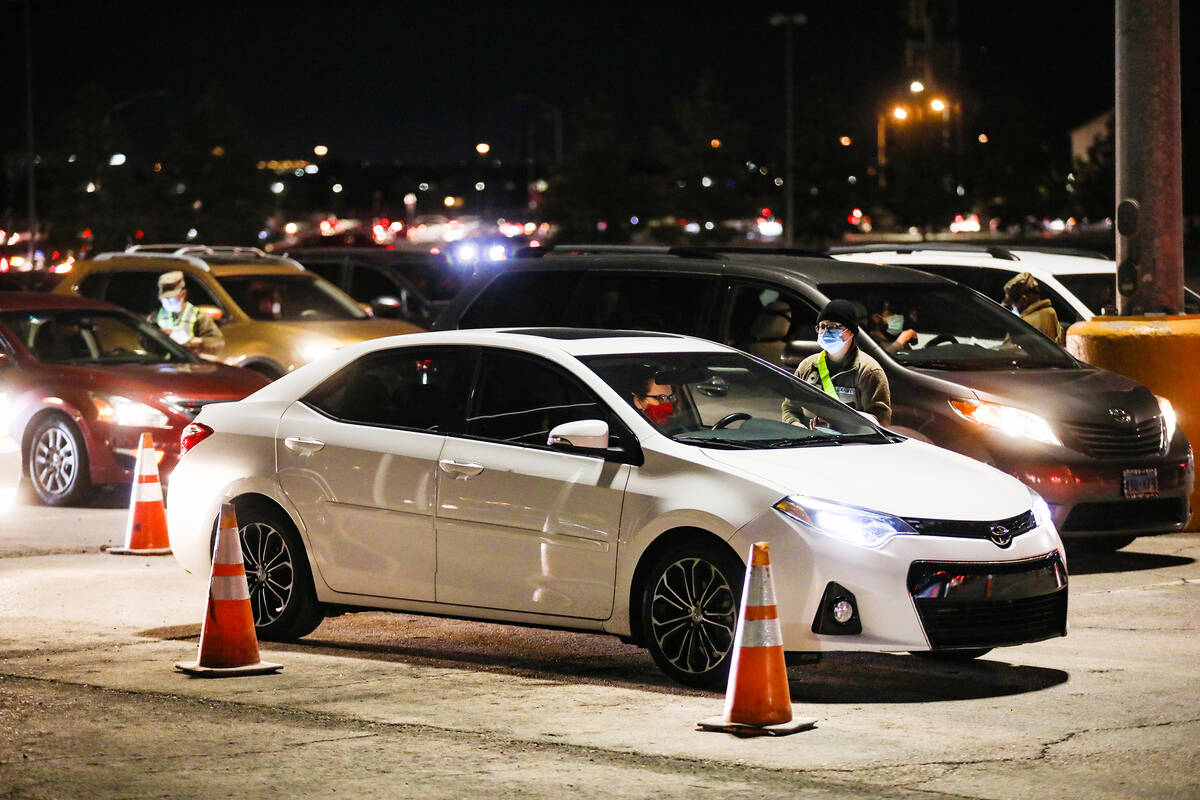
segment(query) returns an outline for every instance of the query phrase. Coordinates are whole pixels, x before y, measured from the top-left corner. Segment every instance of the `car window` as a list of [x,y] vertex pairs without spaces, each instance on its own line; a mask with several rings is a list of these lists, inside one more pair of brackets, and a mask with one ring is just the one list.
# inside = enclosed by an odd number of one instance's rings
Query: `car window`
[[[137,314],[145,316],[155,312],[159,307],[157,291],[157,283],[160,273],[151,271],[106,271],[107,283],[99,281],[92,283],[90,278],[101,278],[98,274],[89,275],[80,292],[86,296],[105,300],[125,308]],[[91,292],[103,292],[95,295]]]
[[38,360],[45,363],[106,364],[131,363],[150,364],[195,362],[196,358],[163,335],[153,324],[118,311],[84,311],[63,309],[6,313],[0,316],[0,321],[14,333]]
[[332,417],[346,422],[413,429],[444,434],[462,432],[466,404],[475,361],[473,351],[467,348],[428,347],[390,349],[365,356],[340,370],[303,398],[302,402]]
[[502,274],[488,284],[461,317],[458,328],[481,328],[515,326],[555,327],[563,323],[565,311],[580,274],[572,271],[517,271]]
[[913,265],[917,269],[945,277],[975,290],[998,303],[1002,303],[1004,294],[1003,286],[1019,273],[1014,270],[979,267],[943,265]]
[[336,285],[341,285],[341,279],[342,263],[318,263],[304,262],[305,268]]
[[572,310],[571,325],[579,327],[656,331],[704,336],[709,311],[716,285],[716,278],[705,276],[646,273],[618,273],[599,272],[586,274],[577,307]]
[[780,363],[787,343],[796,340],[815,341],[816,308],[797,295],[758,283],[739,283],[731,284],[720,339],[725,343],[774,363]]
[[363,302],[370,302],[381,297],[398,297],[401,290],[394,282],[378,270],[354,264],[351,268],[348,293],[356,299]]
[[328,282],[308,272],[289,274],[229,275],[219,279],[222,286],[247,315],[256,320],[308,321],[358,319],[366,318],[367,314],[339,289]]
[[489,350],[484,352],[479,380],[475,389],[473,406],[467,422],[467,435],[512,443],[546,447],[549,431],[561,423],[591,419],[609,420],[609,411],[582,383],[544,361],[501,351]]

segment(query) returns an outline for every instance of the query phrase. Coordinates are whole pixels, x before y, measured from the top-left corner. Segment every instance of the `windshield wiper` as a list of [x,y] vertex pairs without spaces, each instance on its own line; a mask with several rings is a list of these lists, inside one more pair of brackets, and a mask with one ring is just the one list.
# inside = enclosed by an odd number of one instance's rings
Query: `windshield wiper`
[[768,448],[801,447],[815,445],[842,445],[843,436],[815,435],[800,439],[788,438],[765,440],[757,440],[756,444],[762,447]]
[[675,436],[673,440],[696,445],[703,447],[711,447],[719,449],[755,449],[753,445],[739,441],[691,436]]

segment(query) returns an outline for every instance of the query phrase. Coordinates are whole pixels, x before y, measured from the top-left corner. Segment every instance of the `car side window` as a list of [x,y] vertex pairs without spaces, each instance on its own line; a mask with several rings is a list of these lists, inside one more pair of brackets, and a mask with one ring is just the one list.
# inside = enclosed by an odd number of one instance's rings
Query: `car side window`
[[[108,278],[102,299],[123,307],[136,314],[146,316],[155,312],[159,307],[157,291],[157,281],[160,273],[147,271],[112,271],[106,273]],[[95,296],[88,294],[89,298]]]
[[302,402],[333,418],[351,423],[411,429],[442,434],[462,433],[468,394],[474,370],[475,357],[469,348],[427,347],[390,349],[369,354],[338,371],[303,398]]
[[76,292],[82,296],[92,299],[105,299],[105,288],[108,282],[109,274],[104,272],[92,272],[85,276],[80,282],[76,288]]
[[187,293],[187,302],[197,306],[206,305],[220,308],[220,305],[206,286],[200,281],[189,274],[185,274],[185,285]]
[[370,302],[382,297],[394,297],[398,298],[402,290],[390,279],[378,270],[354,264],[351,268],[348,293],[357,300],[364,302]]
[[458,328],[479,328],[516,326],[555,327],[563,323],[565,310],[578,281],[578,273],[573,271],[516,271],[502,274],[488,284],[460,318]]
[[579,305],[572,313],[572,326],[589,328],[657,331],[704,336],[717,280],[710,276],[649,273],[623,273],[595,272],[586,276]]
[[603,419],[613,425],[609,411],[582,383],[542,360],[489,349],[484,355],[466,431],[468,435],[510,443],[546,447],[549,431],[561,423],[590,419]]
[[336,285],[341,286],[341,275],[343,266],[341,262],[333,263],[315,263],[307,261],[303,265],[308,270]]
[[787,343],[798,340],[815,341],[817,308],[797,295],[760,283],[734,283],[730,287],[728,304],[723,319],[721,341],[775,364],[782,364]]

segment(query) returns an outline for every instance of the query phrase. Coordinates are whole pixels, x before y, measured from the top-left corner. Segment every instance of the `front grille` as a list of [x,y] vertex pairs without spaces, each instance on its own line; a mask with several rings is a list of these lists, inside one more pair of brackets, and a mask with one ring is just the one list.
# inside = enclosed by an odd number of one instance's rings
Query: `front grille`
[[1009,518],[996,521],[970,521],[915,518],[903,518],[919,534],[937,536],[987,539],[991,537],[991,529],[997,526],[1005,527],[1013,537],[1029,531],[1036,527],[1036,521],[1032,510]]
[[1064,444],[1093,457],[1108,458],[1155,455],[1164,448],[1164,431],[1161,417],[1155,416],[1134,426],[1121,426],[1102,424],[1061,423],[1065,437]]
[[1188,512],[1186,497],[1130,500],[1119,502],[1082,503],[1075,506],[1061,526],[1059,532],[1088,531],[1105,531],[1129,529],[1147,529],[1157,526],[1173,526],[1186,521]]
[[992,563],[914,562],[909,571],[909,590],[928,639],[932,648],[991,647],[1031,642],[1065,635],[1067,612],[1067,578],[1065,569],[1056,553],[1038,559],[1012,563]]

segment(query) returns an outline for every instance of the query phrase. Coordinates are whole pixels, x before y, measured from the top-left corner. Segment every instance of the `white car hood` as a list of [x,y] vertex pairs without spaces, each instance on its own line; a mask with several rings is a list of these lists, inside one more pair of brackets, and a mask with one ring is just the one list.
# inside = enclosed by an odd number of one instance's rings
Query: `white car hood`
[[1027,488],[1016,479],[982,463],[932,445],[910,439],[898,444],[822,446],[768,450],[704,450],[704,454],[714,461],[760,479],[765,484],[778,486],[782,495],[801,495],[824,499],[904,517],[988,521],[1008,518],[1024,512],[1032,506]]

